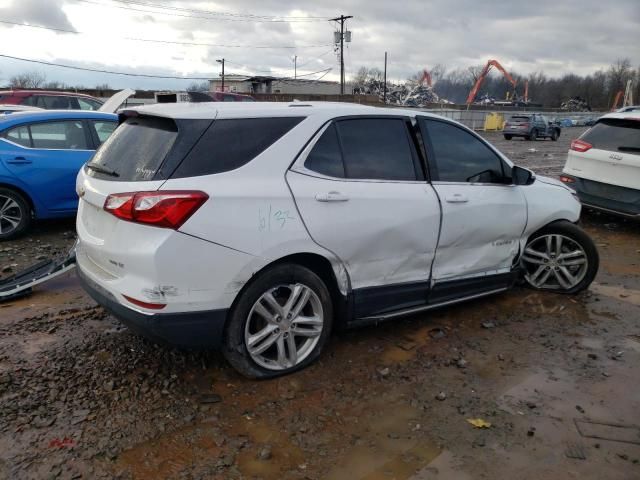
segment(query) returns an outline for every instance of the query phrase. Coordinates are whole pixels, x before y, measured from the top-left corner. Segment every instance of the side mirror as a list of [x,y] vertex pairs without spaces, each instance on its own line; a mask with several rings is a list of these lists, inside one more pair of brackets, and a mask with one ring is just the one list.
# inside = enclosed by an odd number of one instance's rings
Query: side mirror
[[532,184],[535,180],[535,174],[531,170],[518,166],[512,166],[512,181],[514,185],[528,185]]

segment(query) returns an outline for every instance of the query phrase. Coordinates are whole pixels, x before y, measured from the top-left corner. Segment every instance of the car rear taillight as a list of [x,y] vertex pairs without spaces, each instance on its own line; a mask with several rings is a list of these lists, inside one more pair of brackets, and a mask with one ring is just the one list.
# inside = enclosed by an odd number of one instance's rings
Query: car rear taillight
[[166,304],[152,303],[147,302],[139,300],[136,299],[123,294],[123,296],[126,300],[135,305],[144,308],[154,310],[158,310],[162,309],[166,307]]
[[574,178],[562,175],[559,178],[561,182],[566,183],[575,183],[575,179]]
[[589,143],[579,139],[578,139],[571,141],[570,150],[571,150],[579,152],[585,152],[592,148],[593,146]]
[[137,223],[164,228],[178,229],[209,198],[206,193],[199,191],[153,191],[151,192],[134,192],[113,194],[108,196],[104,205],[104,210],[120,219]]

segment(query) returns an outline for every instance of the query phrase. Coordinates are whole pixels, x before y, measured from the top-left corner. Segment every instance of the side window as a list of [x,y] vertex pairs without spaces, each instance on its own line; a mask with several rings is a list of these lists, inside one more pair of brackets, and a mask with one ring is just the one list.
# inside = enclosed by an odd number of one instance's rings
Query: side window
[[364,118],[358,119],[339,120],[336,124],[343,152],[345,173],[347,178],[358,179],[380,179],[384,180],[409,181],[417,179],[412,148],[405,121],[397,118]]
[[94,110],[94,111],[99,109],[101,105],[97,102],[89,99],[79,98],[77,98],[77,101],[81,110]]
[[30,126],[33,148],[48,149],[64,149],[85,150],[89,149],[87,142],[83,125],[81,121],[64,121],[60,122],[53,122],[34,124]]
[[25,97],[21,103],[22,105],[33,106],[37,106],[36,103],[37,97],[33,96],[28,96],[30,97]]
[[437,170],[437,179],[441,181],[462,182],[504,183],[504,177],[502,161],[490,148],[472,134],[454,125],[439,121],[421,119],[421,123],[426,126],[435,157],[435,165],[431,165]]
[[234,96],[230,95],[224,95],[223,97],[223,101],[226,102],[234,102],[236,98]]
[[117,125],[116,122],[106,121],[92,121],[91,123],[96,133],[99,140],[99,144],[101,144],[108,139],[115,129]]
[[[66,110],[72,108],[69,102],[69,98],[65,96],[41,96],[40,98],[44,104],[44,108],[49,109],[55,109],[57,110],[62,109]],[[40,106],[40,104],[37,105]]]
[[279,118],[251,118],[215,120],[212,124],[178,167],[171,178],[180,178],[220,173],[236,169],[248,163],[277,141],[305,118],[303,117],[281,117]]
[[20,126],[12,129],[4,133],[3,137],[12,142],[25,147],[31,147],[31,141],[29,133],[29,130],[27,126]]
[[331,124],[323,133],[316,143],[305,161],[305,168],[327,176],[342,178],[345,176],[344,166],[342,156],[335,125]]

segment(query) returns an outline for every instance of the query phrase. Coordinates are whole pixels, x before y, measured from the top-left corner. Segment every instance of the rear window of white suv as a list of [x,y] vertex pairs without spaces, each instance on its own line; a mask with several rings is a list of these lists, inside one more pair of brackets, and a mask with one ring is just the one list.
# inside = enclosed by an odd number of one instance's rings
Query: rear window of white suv
[[640,153],[640,120],[620,119],[609,118],[600,120],[580,138],[582,140],[592,145],[592,148],[610,151],[617,151],[633,153]]

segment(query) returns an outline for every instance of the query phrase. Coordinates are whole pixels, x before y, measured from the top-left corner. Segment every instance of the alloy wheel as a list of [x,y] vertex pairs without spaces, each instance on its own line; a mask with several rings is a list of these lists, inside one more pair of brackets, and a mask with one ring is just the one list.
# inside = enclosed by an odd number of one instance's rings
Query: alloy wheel
[[16,230],[22,221],[24,213],[18,203],[11,197],[4,195],[0,195],[0,234],[8,234]]
[[249,354],[255,363],[269,370],[284,370],[294,367],[306,359],[311,353],[320,339],[324,324],[324,316],[321,302],[317,294],[309,287],[299,283],[278,286],[267,291],[254,303],[245,325],[245,345]]
[[533,239],[525,248],[522,258],[522,264],[525,270],[525,280],[532,286],[539,289],[560,290],[570,290],[581,282],[585,276],[589,265],[587,255],[582,246],[574,240],[566,236],[558,234],[548,234]]

